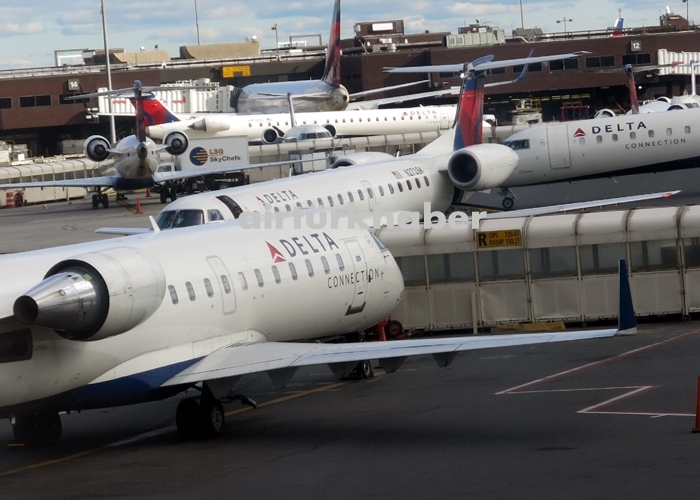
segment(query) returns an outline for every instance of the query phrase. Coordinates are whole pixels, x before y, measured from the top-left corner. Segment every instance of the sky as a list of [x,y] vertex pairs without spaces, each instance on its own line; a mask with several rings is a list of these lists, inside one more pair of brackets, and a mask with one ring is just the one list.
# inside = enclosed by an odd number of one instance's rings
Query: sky
[[[121,0],[104,0],[106,13],[109,46],[135,52],[143,47],[149,51],[157,46],[168,51],[173,58],[179,56],[179,46],[197,44],[195,9],[196,1],[201,44],[245,41],[246,37],[257,36],[263,49],[275,47],[275,32],[270,28],[277,22],[279,41],[286,41],[290,35],[322,34],[323,43],[327,43],[334,0],[267,0],[261,2],[230,0]],[[103,45],[100,0],[0,0],[0,70],[55,66],[54,50],[83,49],[101,49]],[[497,0],[482,3],[447,0],[416,0],[409,2],[353,0],[341,0],[341,38],[352,38],[354,24],[360,22],[404,19],[406,33],[419,33],[425,31],[456,33],[459,27],[479,20],[505,29],[508,36],[521,22],[520,0]],[[579,0],[545,1],[522,0],[523,18],[525,27],[540,27],[546,32],[564,31],[563,23],[557,24],[557,20],[567,19],[567,31],[603,29],[612,25],[621,8],[626,27],[659,25],[659,15],[667,5],[675,12],[685,17],[687,4],[677,0],[660,1],[642,0],[627,3],[608,0]],[[694,10],[700,18],[700,4],[690,5],[690,19],[694,20]]]

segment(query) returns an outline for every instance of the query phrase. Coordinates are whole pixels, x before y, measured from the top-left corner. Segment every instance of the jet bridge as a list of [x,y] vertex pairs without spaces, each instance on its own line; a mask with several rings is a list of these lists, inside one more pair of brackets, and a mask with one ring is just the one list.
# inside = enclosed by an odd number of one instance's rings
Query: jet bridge
[[[630,280],[636,313],[640,316],[678,314],[685,316],[700,311],[700,206],[671,207],[543,216],[482,221],[478,230],[473,230],[471,222],[461,222],[456,228],[430,229],[421,225],[412,229],[382,228],[378,235],[395,256],[402,270],[406,287],[403,300],[392,318],[401,322],[405,328],[437,330],[486,327],[507,323],[561,321],[584,322],[615,318],[617,313],[617,267],[619,258],[626,258],[630,269]],[[484,239],[493,246],[483,246]]]

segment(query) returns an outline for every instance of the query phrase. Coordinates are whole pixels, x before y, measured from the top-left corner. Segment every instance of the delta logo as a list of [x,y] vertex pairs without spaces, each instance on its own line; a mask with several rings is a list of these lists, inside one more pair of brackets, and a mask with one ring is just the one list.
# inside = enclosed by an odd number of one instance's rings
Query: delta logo
[[189,154],[189,158],[192,164],[196,166],[201,166],[206,164],[208,160],[209,156],[207,152],[204,148],[200,147],[196,147],[191,150]]
[[285,258],[279,250],[274,246],[268,242],[266,241],[267,246],[273,260],[273,263],[279,263],[284,262],[287,260]]
[[579,137],[585,137],[586,135],[584,131],[580,128],[578,128],[575,132],[573,136],[574,137],[578,138]]

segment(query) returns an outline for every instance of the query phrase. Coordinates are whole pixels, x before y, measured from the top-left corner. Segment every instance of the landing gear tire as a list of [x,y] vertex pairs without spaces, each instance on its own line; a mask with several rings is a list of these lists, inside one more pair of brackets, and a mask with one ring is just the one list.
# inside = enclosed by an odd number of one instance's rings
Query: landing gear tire
[[225,413],[222,404],[216,399],[207,400],[207,398],[201,402],[200,409],[199,430],[202,437],[209,438],[217,436],[223,433],[225,421]]
[[357,369],[360,379],[367,379],[373,377],[373,373],[370,360],[365,360],[358,363]]
[[513,208],[514,204],[514,199],[510,197],[505,197],[502,201],[502,205],[505,210],[510,210]]
[[400,321],[392,320],[387,323],[386,330],[387,335],[391,338],[395,338],[399,335],[403,333],[403,327]]
[[100,199],[97,194],[93,194],[92,197],[92,208],[95,209],[99,208],[99,203]]
[[60,417],[56,411],[52,413],[43,413],[17,416],[13,425],[13,436],[16,442],[32,445],[49,446],[57,445],[60,440],[62,432],[62,425]]
[[109,199],[107,195],[108,194],[102,194],[101,199],[101,203],[103,207],[105,209],[109,207]]
[[167,188],[163,187],[162,186],[159,193],[160,197],[160,202],[164,204],[165,202],[166,204],[168,196],[168,192]]
[[197,434],[198,428],[198,420],[200,409],[199,405],[196,400],[192,398],[182,400],[178,405],[176,412],[176,424],[178,432],[181,438],[187,440],[194,438]]
[[176,187],[174,186],[170,188],[170,197],[171,201],[175,201],[177,198],[177,194]]

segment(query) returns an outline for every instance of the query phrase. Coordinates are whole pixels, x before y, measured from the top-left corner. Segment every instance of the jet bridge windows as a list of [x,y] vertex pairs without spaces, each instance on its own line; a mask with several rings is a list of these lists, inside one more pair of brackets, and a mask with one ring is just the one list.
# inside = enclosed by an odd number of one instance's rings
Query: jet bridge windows
[[579,256],[581,273],[586,275],[593,274],[605,274],[618,272],[618,263],[621,258],[626,258],[625,243],[604,243],[600,244],[583,245],[579,246]]
[[678,260],[675,239],[666,239],[664,240],[638,241],[630,242],[630,266],[632,272],[655,271],[655,270],[674,269],[678,268]]

